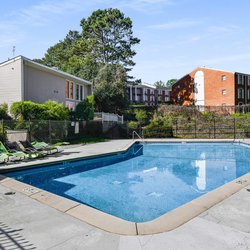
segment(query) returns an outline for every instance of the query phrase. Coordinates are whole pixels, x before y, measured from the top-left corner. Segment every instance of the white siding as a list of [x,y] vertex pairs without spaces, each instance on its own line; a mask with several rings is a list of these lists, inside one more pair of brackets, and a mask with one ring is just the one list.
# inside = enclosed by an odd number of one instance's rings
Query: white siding
[[20,101],[22,100],[22,93],[21,80],[22,82],[21,71],[22,71],[21,58],[17,58],[19,59],[4,63],[0,66],[0,104],[7,103],[9,107],[10,107],[13,102]]
[[57,102],[60,103],[64,103],[65,105],[65,85],[66,79],[63,78],[59,76],[48,73],[32,67],[28,65],[24,62],[24,99],[34,101],[32,102],[42,103],[48,100],[52,100]]
[[[9,107],[13,102],[25,100],[28,100],[39,103],[42,103],[48,100],[52,100],[65,105],[67,101],[71,101],[76,105],[79,101],[76,100],[76,84],[83,87],[83,97],[85,98],[92,93],[92,85],[88,82],[81,79],[73,76],[69,74],[52,69],[42,65],[40,65],[22,57],[19,57],[0,64],[0,104],[7,103]],[[65,94],[65,86],[66,80],[72,81],[74,84],[74,99],[66,99]]]
[[[67,79],[59,75],[54,74],[44,71],[40,70],[39,68],[35,68],[30,65],[26,65],[24,61],[24,96],[25,100],[30,100],[38,103],[42,103],[48,100],[52,100],[57,102],[62,103],[66,106],[66,102],[72,102],[76,105],[79,101],[76,100],[76,84],[83,86],[84,99],[91,94],[91,85],[84,85],[73,80],[69,78]],[[73,88],[75,93],[73,95],[74,99],[66,99],[65,94],[65,88],[66,80],[74,82]]]
[[195,74],[194,80],[195,82],[195,105],[199,105],[204,106],[204,75],[203,71],[197,71]]

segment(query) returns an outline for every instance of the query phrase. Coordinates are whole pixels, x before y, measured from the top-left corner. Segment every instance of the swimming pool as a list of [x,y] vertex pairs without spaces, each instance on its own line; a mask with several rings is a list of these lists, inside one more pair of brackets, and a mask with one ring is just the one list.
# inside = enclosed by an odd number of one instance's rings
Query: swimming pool
[[136,222],[143,222],[152,220],[212,190],[249,172],[250,166],[250,149],[247,145],[236,143],[146,143],[133,145],[127,152],[98,158],[65,162],[63,163],[5,174],[8,176],[37,187],[82,203],[123,219]]

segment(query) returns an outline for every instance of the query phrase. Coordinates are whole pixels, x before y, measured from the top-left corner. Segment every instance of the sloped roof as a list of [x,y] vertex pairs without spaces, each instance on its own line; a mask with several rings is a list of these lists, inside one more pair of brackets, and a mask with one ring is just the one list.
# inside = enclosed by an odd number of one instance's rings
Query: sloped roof
[[23,60],[25,64],[38,69],[42,71],[48,72],[52,74],[58,75],[70,80],[77,81],[77,83],[81,83],[87,85],[92,85],[92,83],[91,82],[73,75],[62,71],[55,68],[49,67],[45,65],[35,62],[32,60],[23,56],[20,55],[16,57],[1,63],[0,66],[0,67],[10,63],[12,63],[18,60]]

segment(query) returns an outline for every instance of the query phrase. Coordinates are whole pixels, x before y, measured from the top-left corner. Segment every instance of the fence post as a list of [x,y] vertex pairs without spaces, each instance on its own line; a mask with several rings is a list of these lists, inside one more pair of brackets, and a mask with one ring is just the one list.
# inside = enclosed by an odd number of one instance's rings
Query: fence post
[[29,118],[28,132],[29,140],[31,143],[31,122]]
[[236,138],[236,118],[234,116],[234,141]]
[[63,140],[68,140],[66,139],[68,136],[68,129],[67,122],[68,121],[64,120],[64,134],[63,132],[64,137]]
[[197,117],[195,117],[195,140],[197,136],[196,134],[197,124]]
[[178,128],[178,117],[176,120],[176,136],[177,138]]
[[50,145],[52,143],[51,140],[52,142],[51,133],[51,122],[49,119],[48,123],[49,129],[49,141]]
[[214,119],[214,139],[216,139],[216,125],[215,116]]
[[2,128],[2,138],[4,138],[4,133],[5,135],[4,128],[4,121],[3,118],[1,122]]

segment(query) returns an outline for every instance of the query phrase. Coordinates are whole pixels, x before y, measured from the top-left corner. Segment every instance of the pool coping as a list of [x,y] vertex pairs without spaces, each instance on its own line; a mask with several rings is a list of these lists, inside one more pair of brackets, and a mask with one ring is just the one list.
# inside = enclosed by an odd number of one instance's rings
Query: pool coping
[[[71,200],[43,190],[2,175],[0,175],[0,184],[8,188],[12,189],[53,208],[61,212],[76,218],[100,229],[113,233],[123,235],[129,235],[133,236],[138,235],[150,235],[170,231],[182,225],[230,196],[244,188],[250,185],[250,173],[246,174],[207,193],[153,220],[146,222],[137,223],[124,220],[83,204]],[[129,143],[129,145],[123,150],[109,153],[109,155],[115,153],[126,152],[134,143]],[[171,140],[154,140],[144,140],[150,142],[174,142]],[[173,140],[177,142],[185,141],[190,142],[202,142],[196,140]],[[201,140],[204,142],[218,142],[218,140]],[[91,155],[91,157],[96,156],[102,156],[108,154]],[[229,142],[229,140],[220,140],[220,142]],[[90,157],[81,157],[78,159],[88,158]],[[40,166],[41,164],[35,165]],[[230,140],[232,142],[236,141]]]
[[139,139],[131,140],[124,148],[117,150],[112,150],[108,152],[95,154],[91,153],[92,154],[77,157],[75,156],[72,157],[70,156],[62,160],[63,159],[56,159],[52,157],[55,155],[52,155],[48,156],[50,161],[48,162],[48,158],[43,158],[35,159],[24,162],[17,162],[17,165],[13,165],[16,163],[5,164],[0,166],[0,174],[4,174],[5,172],[9,172],[22,170],[37,167],[50,165],[64,162],[69,161],[77,161],[85,159],[90,159],[96,157],[101,157],[115,154],[124,153],[134,144],[138,142],[151,142],[166,143],[195,142],[205,142],[221,142],[219,143],[227,142],[242,143],[250,146],[250,140],[249,143],[248,143],[241,139],[191,139],[170,138],[166,139]]

